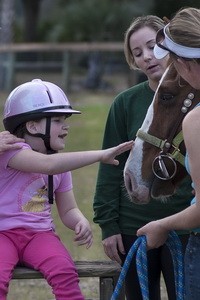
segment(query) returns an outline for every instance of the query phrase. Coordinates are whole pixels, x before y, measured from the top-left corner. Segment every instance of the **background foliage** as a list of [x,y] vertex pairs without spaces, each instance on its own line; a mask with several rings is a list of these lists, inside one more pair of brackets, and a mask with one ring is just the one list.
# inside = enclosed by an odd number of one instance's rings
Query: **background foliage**
[[25,41],[53,41],[57,42],[78,41],[114,41],[123,40],[124,33],[133,18],[143,14],[155,14],[161,17],[166,16],[170,19],[177,10],[184,6],[200,7],[199,0],[179,0],[181,1],[167,0],[163,1],[157,0],[100,0],[53,0],[0,0],[1,15],[4,13],[5,9],[10,10],[10,21],[14,31],[13,38],[14,42]]

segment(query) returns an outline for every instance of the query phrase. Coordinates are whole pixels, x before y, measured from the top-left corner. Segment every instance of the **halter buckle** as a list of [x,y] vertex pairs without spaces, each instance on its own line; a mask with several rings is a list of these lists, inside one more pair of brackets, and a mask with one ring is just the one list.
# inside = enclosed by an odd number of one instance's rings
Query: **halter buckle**
[[154,174],[157,178],[165,181],[170,180],[174,177],[177,171],[177,165],[175,161],[168,153],[166,154],[162,153],[164,152],[159,152],[161,153],[156,157],[155,158],[152,164],[152,170]]

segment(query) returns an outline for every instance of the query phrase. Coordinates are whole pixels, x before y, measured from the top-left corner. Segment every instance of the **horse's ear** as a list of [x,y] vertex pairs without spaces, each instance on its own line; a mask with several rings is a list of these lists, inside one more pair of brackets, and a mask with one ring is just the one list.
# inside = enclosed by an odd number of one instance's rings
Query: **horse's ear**
[[163,20],[166,26],[170,21],[166,16],[165,17],[164,15]]

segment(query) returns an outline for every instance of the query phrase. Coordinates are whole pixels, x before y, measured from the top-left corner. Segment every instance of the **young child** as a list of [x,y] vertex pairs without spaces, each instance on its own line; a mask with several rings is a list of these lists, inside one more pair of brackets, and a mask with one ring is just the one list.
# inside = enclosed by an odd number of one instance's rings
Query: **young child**
[[81,113],[79,111],[73,110],[64,92],[55,84],[37,79],[23,84],[13,90],[5,103],[3,123],[6,129],[19,138],[23,138],[26,142],[20,143],[21,148],[8,150],[0,155],[0,197],[1,201],[0,218],[0,299],[5,300],[8,292],[8,288],[14,267],[18,264],[24,265],[40,271],[50,285],[57,300],[80,300],[84,299],[78,284],[78,276],[72,258],[56,234],[51,214],[51,206],[49,202],[49,196],[51,203],[53,195],[61,219],[65,226],[75,231],[75,241],[80,245],[92,246],[92,234],[89,222],[77,207],[72,188],[72,181],[70,171],[99,161],[104,163],[117,165],[118,161],[114,158],[132,147],[133,142],[128,142],[115,147],[104,150],[88,151],[68,153],[56,153],[65,147],[65,138],[68,133],[68,127],[65,119],[73,114]]

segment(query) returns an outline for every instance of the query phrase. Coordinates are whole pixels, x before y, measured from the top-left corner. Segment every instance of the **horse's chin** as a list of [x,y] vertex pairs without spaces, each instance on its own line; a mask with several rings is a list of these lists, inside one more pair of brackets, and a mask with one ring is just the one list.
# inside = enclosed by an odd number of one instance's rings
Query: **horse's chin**
[[166,181],[162,180],[156,178],[153,182],[151,189],[151,196],[153,199],[160,200],[163,202],[166,202],[168,198],[172,196],[175,192],[175,186],[171,180]]
[[156,197],[152,197],[153,200],[156,201],[163,203],[167,203],[171,198],[172,195],[166,195],[164,196],[163,194],[162,196]]
[[145,186],[145,192],[143,189],[142,193],[129,193],[128,192],[130,201],[134,203],[134,204],[143,205],[148,204],[150,200],[149,188],[148,190]]
[[130,171],[126,170],[125,174],[124,175],[124,179],[125,187],[129,197],[130,201],[136,204],[146,204],[149,202],[150,198],[150,191],[148,186],[143,183],[138,184],[138,183],[135,178],[131,173]]
[[150,199],[150,198],[143,200],[145,199],[139,199],[135,197],[130,197],[131,202],[138,205],[144,205],[149,203]]

